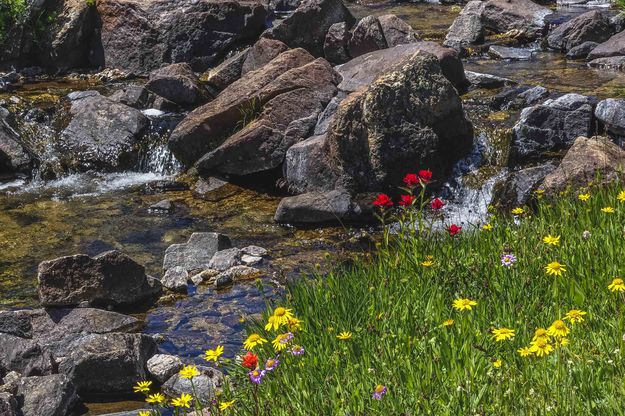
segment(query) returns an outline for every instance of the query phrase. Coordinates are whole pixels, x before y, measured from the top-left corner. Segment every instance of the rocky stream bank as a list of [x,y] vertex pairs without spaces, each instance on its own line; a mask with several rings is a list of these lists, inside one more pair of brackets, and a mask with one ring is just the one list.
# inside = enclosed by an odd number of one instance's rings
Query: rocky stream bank
[[[191,388],[176,374],[184,362],[200,364],[203,350],[220,342],[230,357],[238,352],[246,320],[253,319],[269,301],[281,295],[285,281],[370,251],[377,236],[371,202],[379,191],[394,195],[404,173],[426,168],[434,173],[433,193],[444,200],[446,221],[478,226],[490,204],[505,209],[531,203],[538,188],[548,196],[595,179],[597,172],[610,181],[625,164],[622,140],[625,135],[624,19],[607,2],[535,3],[530,0],[492,0],[453,4],[355,4],[334,0],[274,1],[40,0],[0,21],[0,236],[4,250],[0,258],[0,415],[100,414],[141,408],[131,386],[139,379],[151,379],[172,396]],[[221,387],[222,373],[205,365],[197,385],[210,397]]]

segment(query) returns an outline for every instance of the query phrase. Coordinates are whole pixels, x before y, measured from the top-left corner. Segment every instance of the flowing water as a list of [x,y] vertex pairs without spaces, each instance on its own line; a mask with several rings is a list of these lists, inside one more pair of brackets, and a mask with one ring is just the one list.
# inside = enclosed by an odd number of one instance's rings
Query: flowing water
[[[167,134],[177,117],[150,112],[152,131],[139,163],[133,171],[111,174],[96,172],[66,174],[52,180],[45,180],[36,173],[33,180],[15,177],[0,183],[0,308],[36,307],[36,268],[40,261],[81,252],[92,255],[111,249],[121,250],[146,266],[147,272],[160,277],[163,254],[168,245],[186,241],[192,232],[215,231],[229,234],[237,247],[254,244],[270,248],[271,260],[262,267],[265,277],[260,284],[250,282],[239,284],[228,290],[218,291],[203,286],[191,288],[189,295],[170,298],[144,314],[146,333],[163,335],[161,350],[199,362],[203,349],[218,343],[225,344],[228,356],[238,349],[245,321],[256,315],[269,300],[280,294],[285,277],[305,274],[368,249],[367,239],[363,244],[362,230],[351,228],[296,229],[275,224],[272,216],[282,195],[269,187],[226,185],[199,198],[193,191],[194,181],[180,174],[180,167],[165,146]],[[478,104],[482,93],[485,98],[499,91],[467,93],[467,113],[476,129],[475,146],[471,154],[455,166],[452,177],[443,187],[441,195],[451,201],[446,210],[449,221],[465,224],[478,224],[484,217],[496,183],[507,175],[505,157],[510,128],[518,117],[518,112],[493,113]],[[625,74],[589,69],[584,63],[566,61],[561,54],[536,51],[533,61],[504,63],[482,56],[468,59],[464,65],[469,70],[507,77],[525,85],[543,85],[556,93],[576,92],[603,97],[625,96]],[[60,125],[66,122],[67,112],[62,97],[72,90],[96,89],[107,95],[124,83],[101,83],[72,79],[26,85],[16,92],[0,96],[13,110],[24,112],[37,108],[51,119],[46,123],[31,123],[32,140],[42,147],[54,139]],[[349,5],[357,16],[394,13],[409,22],[425,39],[442,40],[447,29],[459,12],[459,7],[426,3],[403,5]],[[90,415],[136,407],[138,403],[90,404]],[[148,207],[164,199],[175,201],[176,209],[172,214],[154,214]],[[560,14],[579,13],[570,9],[560,9]]]

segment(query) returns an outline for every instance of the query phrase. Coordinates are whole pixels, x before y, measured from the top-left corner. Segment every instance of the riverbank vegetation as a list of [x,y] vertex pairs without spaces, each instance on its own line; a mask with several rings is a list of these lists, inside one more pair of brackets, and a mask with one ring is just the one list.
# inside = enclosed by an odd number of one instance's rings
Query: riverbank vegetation
[[[376,201],[385,222],[399,224],[388,228],[374,260],[366,260],[326,276],[315,277],[292,285],[282,305],[269,305],[263,320],[250,328],[238,360],[222,360],[220,347],[211,346],[206,359],[228,369],[231,384],[208,406],[214,414],[253,415],[562,415],[625,415],[622,403],[625,392],[624,344],[625,340],[625,292],[623,254],[625,247],[625,193],[618,182],[607,188],[571,189],[548,200],[539,189],[532,207],[516,207],[511,213],[491,213],[486,222],[469,228],[447,223],[443,200],[426,198],[427,171],[405,178],[405,195],[394,201],[381,194]],[[172,404],[180,414],[200,406],[190,397]]]

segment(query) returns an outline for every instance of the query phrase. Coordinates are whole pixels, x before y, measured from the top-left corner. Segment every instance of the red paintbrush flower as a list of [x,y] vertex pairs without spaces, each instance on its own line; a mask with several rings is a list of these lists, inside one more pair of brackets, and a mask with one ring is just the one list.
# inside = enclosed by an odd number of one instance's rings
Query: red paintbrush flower
[[434,198],[436,199],[432,200],[430,205],[433,210],[438,210],[444,207],[445,203],[440,199],[438,198]]
[[393,206],[393,203],[391,199],[388,195],[381,193],[380,195],[379,193],[375,201],[373,201],[373,204],[377,206],[384,207],[389,207]]
[[258,356],[250,351],[248,351],[245,355],[241,357],[242,359],[242,366],[243,366],[250,369],[254,369],[257,367],[258,363]]
[[430,182],[432,178],[433,174],[432,173],[430,170],[420,170],[418,174],[420,181],[426,184]]
[[404,195],[400,195],[400,198],[399,205],[404,206],[409,206],[413,205],[413,204],[416,199],[416,197],[411,195],[406,194]]
[[419,177],[417,174],[411,173],[407,173],[403,179],[403,182],[409,187],[413,187],[419,184]]
[[462,229],[462,227],[460,227],[455,224],[451,224],[447,229],[448,232],[451,237],[452,235],[452,237],[458,234]]

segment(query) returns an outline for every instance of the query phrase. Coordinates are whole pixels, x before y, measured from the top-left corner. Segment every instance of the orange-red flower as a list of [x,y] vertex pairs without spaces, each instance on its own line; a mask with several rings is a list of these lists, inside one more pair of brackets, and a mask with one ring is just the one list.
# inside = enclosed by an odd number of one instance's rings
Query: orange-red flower
[[250,351],[248,351],[245,355],[241,357],[242,359],[242,366],[243,366],[250,369],[254,369],[257,367],[258,363],[258,356]]
[[447,229],[448,232],[451,237],[452,235],[452,237],[458,234],[462,229],[462,227],[455,224],[451,224]]
[[382,193],[378,195],[376,199],[373,203],[374,205],[382,207],[389,207],[393,206],[393,203],[391,199],[388,195]]

